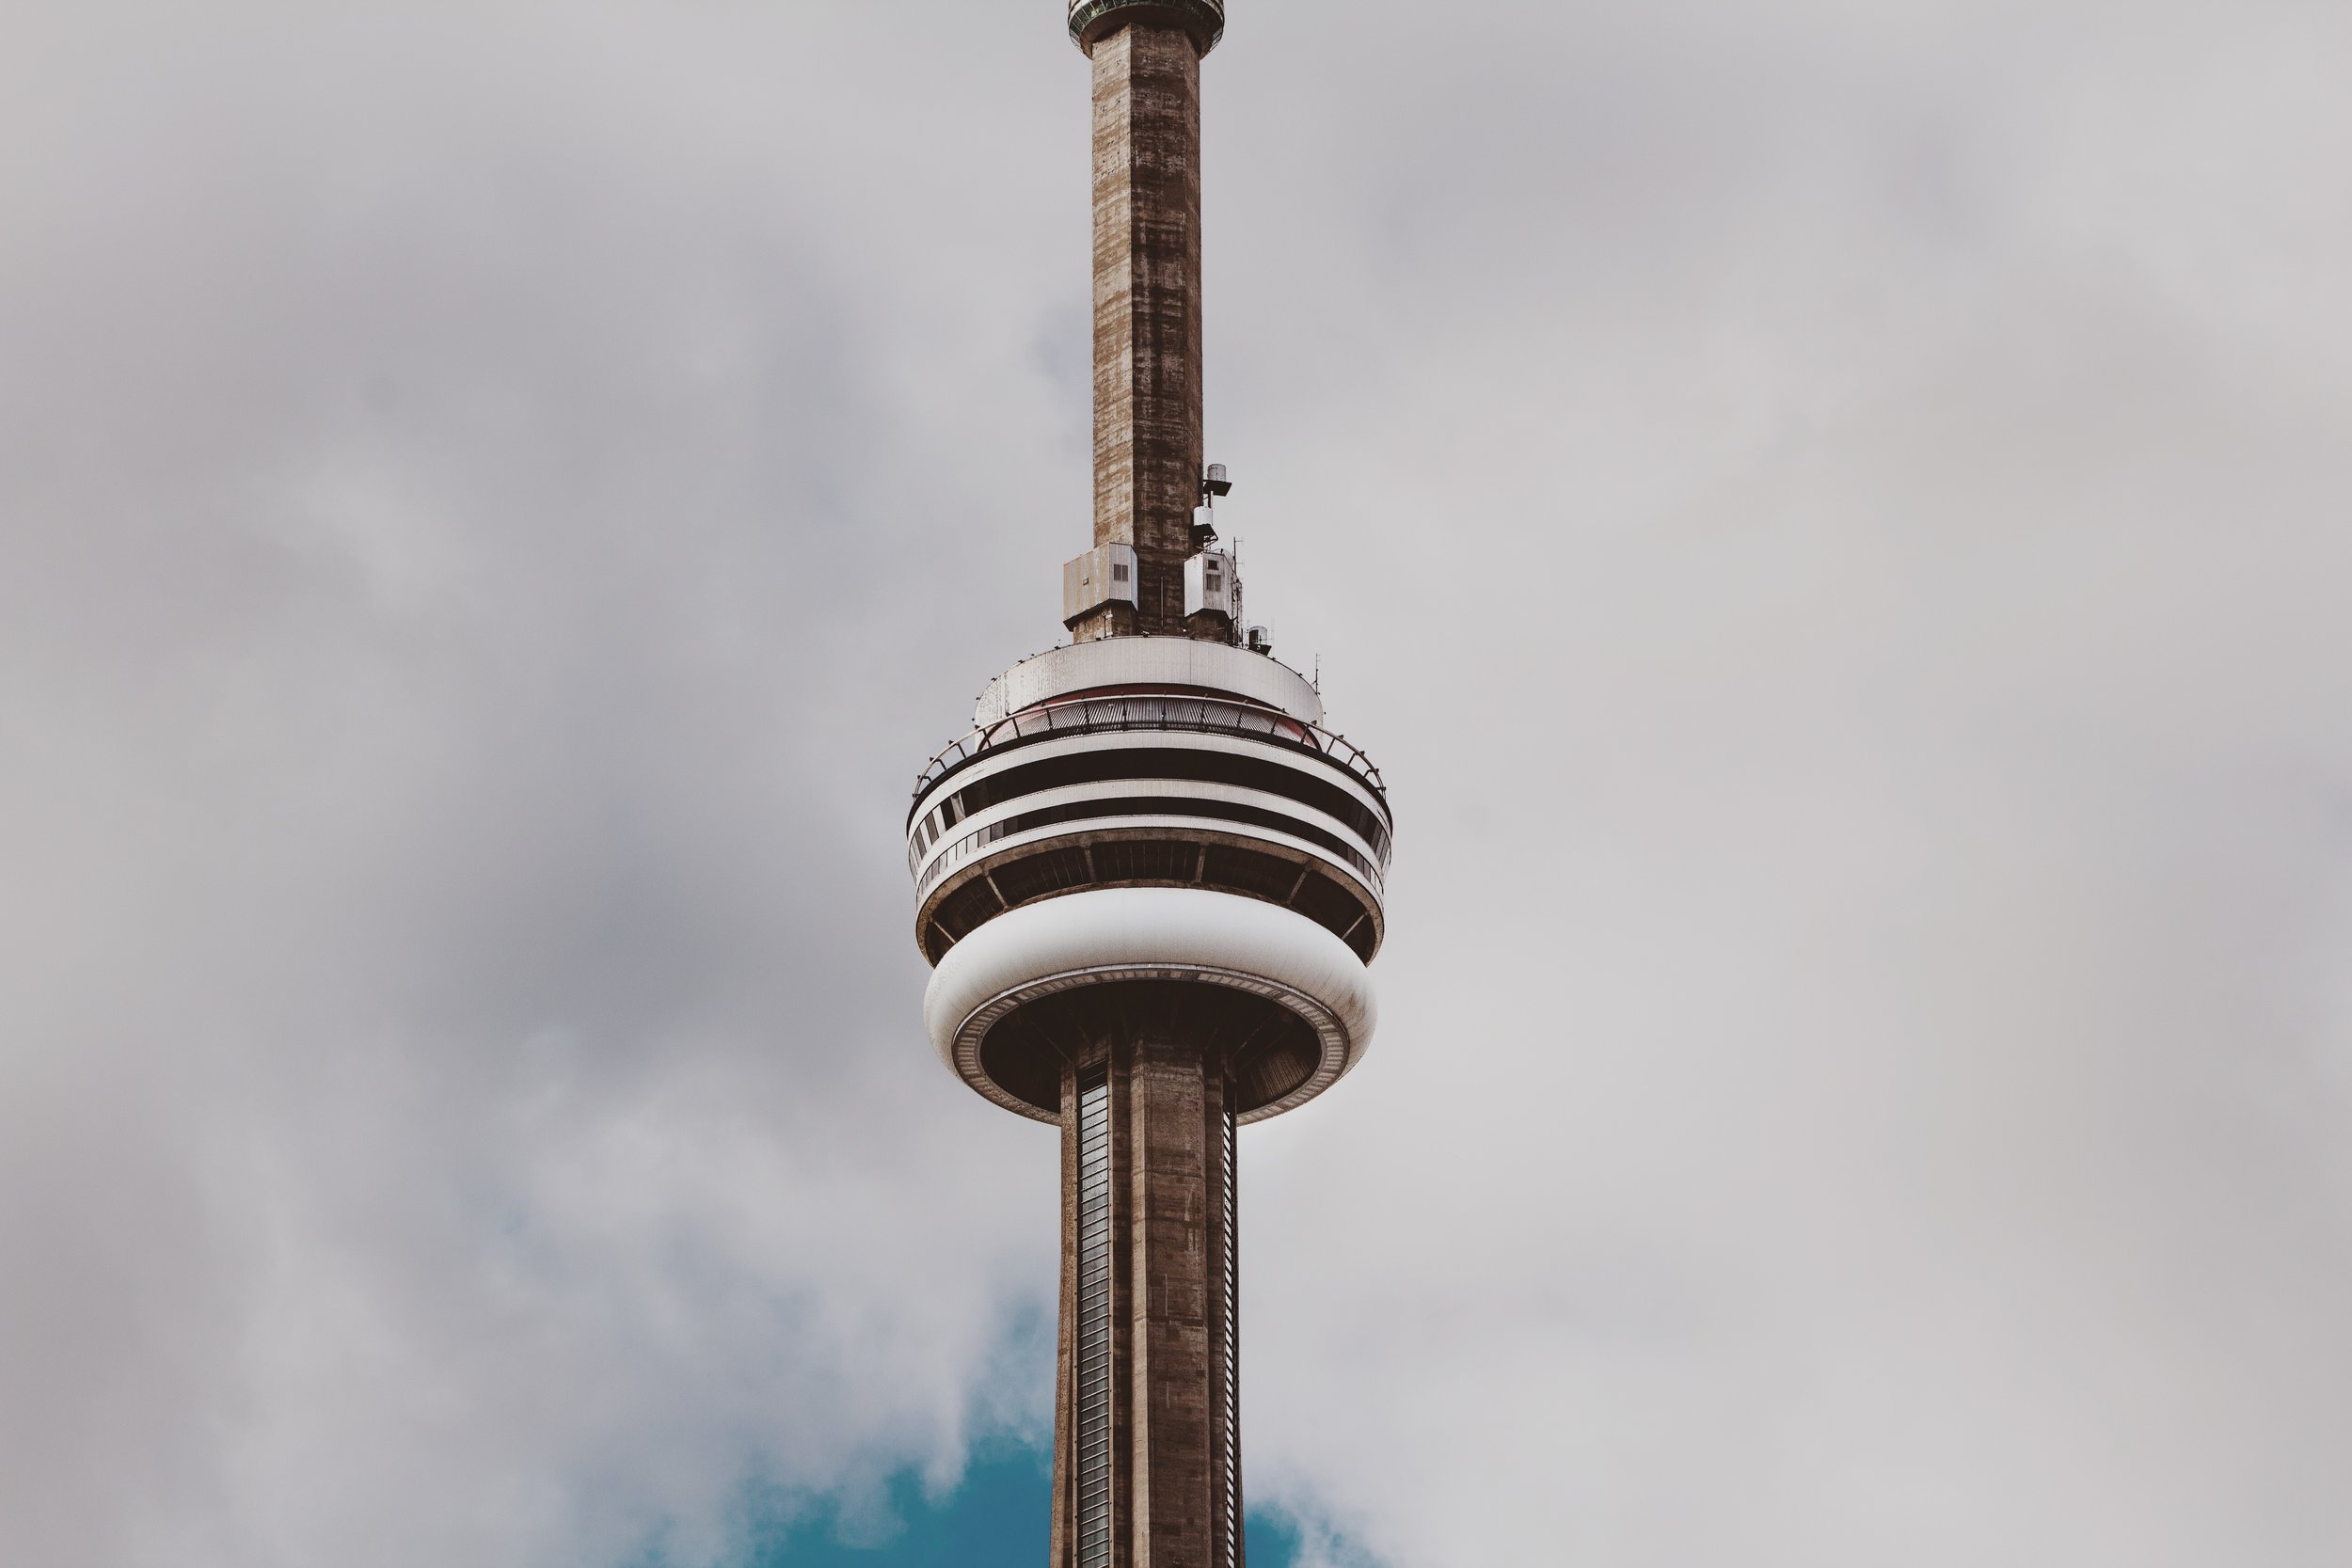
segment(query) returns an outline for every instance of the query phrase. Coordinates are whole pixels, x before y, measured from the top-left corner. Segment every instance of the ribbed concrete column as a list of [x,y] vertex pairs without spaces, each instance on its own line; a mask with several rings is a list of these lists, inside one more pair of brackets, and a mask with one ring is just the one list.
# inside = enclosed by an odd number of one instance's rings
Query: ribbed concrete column
[[[1063,1259],[1052,1559],[1053,1568],[1243,1568],[1237,1417],[1235,1187],[1227,1084],[1221,1056],[1138,1020],[1136,1030],[1089,1048],[1064,1073]],[[1089,1231],[1107,1227],[1108,1256],[1090,1251]]]
[[1210,1251],[1215,1222],[1211,1150],[1218,1143],[1210,1121],[1212,1084],[1198,1053],[1157,1039],[1138,1045],[1128,1082],[1134,1135],[1134,1397],[1140,1417],[1134,1436],[1136,1562],[1138,1568],[1212,1568],[1216,1513],[1210,1476],[1214,1433]]
[[1183,569],[1203,460],[1200,108],[1200,40],[1184,26],[1136,19],[1092,41],[1095,545],[1131,544],[1138,554],[1137,607],[1111,605],[1075,630],[1081,639],[1136,632],[1177,636],[1184,631]]

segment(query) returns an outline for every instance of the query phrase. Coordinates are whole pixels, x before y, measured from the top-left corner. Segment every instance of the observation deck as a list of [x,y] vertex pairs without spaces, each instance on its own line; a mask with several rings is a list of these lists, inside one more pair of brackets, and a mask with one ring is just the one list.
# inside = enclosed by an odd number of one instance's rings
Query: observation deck
[[975,727],[922,768],[907,818],[907,861],[917,888],[916,941],[934,967],[934,1029],[958,1070],[989,1099],[1043,1120],[1058,1117],[1060,1072],[1051,1043],[1037,1034],[1045,1010],[1016,1000],[990,1018],[977,1015],[1052,974],[1065,1014],[1080,989],[1119,980],[1183,985],[1205,1031],[1232,1033],[1260,1062],[1237,1110],[1245,1121],[1302,1102],[1351,1067],[1368,1034],[1371,1000],[1361,971],[1380,947],[1393,825],[1382,775],[1362,750],[1323,726],[1320,696],[1305,679],[1263,653],[1180,638],[1122,638],[1061,647],[997,676],[978,702]]

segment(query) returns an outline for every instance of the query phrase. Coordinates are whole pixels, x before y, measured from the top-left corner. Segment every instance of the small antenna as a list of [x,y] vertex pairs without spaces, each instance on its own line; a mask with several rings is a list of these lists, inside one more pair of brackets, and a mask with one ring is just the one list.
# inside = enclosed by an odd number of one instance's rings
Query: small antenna
[[1216,499],[1230,494],[1232,487],[1226,467],[1221,464],[1209,464],[1203,469],[1199,491],[1199,500],[1191,531],[1192,549],[1197,553],[1213,547],[1218,540],[1215,521],[1215,505]]

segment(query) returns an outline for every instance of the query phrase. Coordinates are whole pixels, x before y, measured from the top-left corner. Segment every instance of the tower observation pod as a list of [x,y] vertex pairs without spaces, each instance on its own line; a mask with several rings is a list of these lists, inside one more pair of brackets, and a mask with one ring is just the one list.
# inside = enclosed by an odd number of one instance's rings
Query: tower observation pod
[[1217,546],[1214,503],[1232,487],[1224,468],[1202,462],[1199,71],[1225,27],[1220,0],[1073,0],[1069,31],[1090,62],[1093,90],[1095,506],[1092,544],[1062,570],[1064,624],[1073,641],[997,674],[979,696],[972,730],[923,768],[907,821],[917,942],[933,968],[924,1009],[934,1048],[961,1080],[996,1105],[1061,1129],[1062,1247],[1051,1568],[1241,1568],[1243,1562],[1236,1128],[1293,1110],[1327,1090],[1364,1056],[1376,1015],[1366,969],[1382,942],[1392,816],[1379,770],[1327,724],[1317,686],[1275,658],[1264,627],[1245,624],[1237,559]]

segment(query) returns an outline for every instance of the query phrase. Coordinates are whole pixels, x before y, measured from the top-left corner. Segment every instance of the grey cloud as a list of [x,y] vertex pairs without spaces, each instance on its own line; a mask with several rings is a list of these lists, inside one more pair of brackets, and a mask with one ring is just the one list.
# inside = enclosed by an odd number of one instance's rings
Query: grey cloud
[[[2348,1546],[2352,1178],[2352,731],[2344,597],[2352,232],[2325,176],[2351,142],[2341,17],[2315,7],[1843,7],[1769,8],[1243,8],[1210,73],[1211,425],[1259,609],[1395,784],[1404,826],[1380,1042],[1360,1078],[1248,1145],[1252,1484],[1391,1561],[2337,1563]],[[682,1561],[725,1557],[755,1496],[863,1497],[902,1463],[946,1481],[977,1423],[1041,1421],[1052,1148],[939,1073],[921,1041],[898,832],[900,792],[989,673],[1050,639],[1055,566],[1084,531],[1084,97],[1050,7],[287,7],[26,8],[0,78],[0,1517],[8,1555],[49,1563],[618,1562],[658,1532]]]

